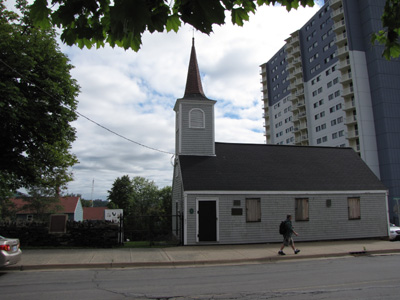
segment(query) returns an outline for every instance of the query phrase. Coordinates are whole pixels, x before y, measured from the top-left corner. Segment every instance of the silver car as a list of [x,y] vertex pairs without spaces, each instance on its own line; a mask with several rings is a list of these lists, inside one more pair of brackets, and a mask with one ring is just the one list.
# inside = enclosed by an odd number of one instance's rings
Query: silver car
[[20,244],[19,239],[14,239],[6,238],[2,236],[0,236],[0,268],[18,263],[21,259],[22,252],[20,249]]
[[390,224],[390,232],[389,239],[392,240],[400,239],[400,227],[399,227],[394,224]]

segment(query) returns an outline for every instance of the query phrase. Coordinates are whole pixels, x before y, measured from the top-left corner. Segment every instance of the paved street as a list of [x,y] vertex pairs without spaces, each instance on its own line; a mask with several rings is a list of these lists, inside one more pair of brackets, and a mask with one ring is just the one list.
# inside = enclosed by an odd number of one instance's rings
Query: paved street
[[303,300],[324,299],[329,300],[342,299],[397,299],[400,292],[400,279],[398,270],[400,254],[378,254],[366,256],[352,256],[295,260],[278,260],[272,263],[259,263],[238,265],[179,267],[98,269],[48,270],[17,272],[0,272],[0,283],[1,297],[5,299],[24,300],[54,299],[61,300],[80,299],[113,300],[125,299],[154,300],[159,299],[177,300],[240,299],[248,300],[261,299],[274,299]]

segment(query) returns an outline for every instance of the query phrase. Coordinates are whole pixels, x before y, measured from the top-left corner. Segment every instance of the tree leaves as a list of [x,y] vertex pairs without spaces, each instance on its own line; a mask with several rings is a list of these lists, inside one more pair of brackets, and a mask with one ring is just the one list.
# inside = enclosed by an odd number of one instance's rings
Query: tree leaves
[[[68,45],[76,44],[81,48],[85,47],[89,48],[95,45],[100,48],[108,42],[112,47],[116,46],[137,51],[141,48],[143,32],[149,32],[178,31],[182,23],[190,24],[197,30],[209,35],[213,30],[213,25],[225,25],[225,12],[229,12],[231,16],[231,22],[242,27],[245,21],[249,21],[250,13],[255,13],[257,7],[265,5],[280,5],[285,6],[287,10],[297,9],[301,6],[313,6],[317,1],[309,0],[174,0],[172,7],[167,0],[116,0],[112,2],[108,0],[52,0],[50,9],[47,0],[35,0],[31,8],[31,13],[35,25],[47,29],[51,25],[61,27],[63,32],[60,38]],[[373,35],[372,40],[384,45],[385,49],[383,55],[387,58],[400,56],[399,46],[400,10],[399,0],[387,0],[382,19],[384,30]]]
[[51,28],[51,23],[49,19],[49,15],[51,12],[51,10],[47,8],[47,1],[45,0],[36,0],[31,7],[31,16],[35,21],[35,25],[40,27],[44,29],[48,29]]
[[[75,129],[69,124],[78,117],[75,112],[79,87],[69,73],[72,67],[68,62],[68,58],[58,50],[54,29],[45,30],[40,28],[33,27],[29,15],[25,14],[15,20],[0,4],[0,60],[0,104],[1,108],[0,113],[0,141],[0,195],[5,190],[36,185],[41,186],[61,187],[72,178],[68,168],[78,162],[76,157],[69,152],[72,143],[75,139]],[[26,11],[26,7],[21,7],[22,11]],[[9,182],[14,182],[12,187]]]
[[382,54],[387,60],[398,57],[400,56],[400,45],[399,41],[400,31],[400,0],[387,0],[385,5],[384,10],[382,17],[382,24],[384,28],[377,33],[372,35],[371,39],[372,43],[377,42],[385,46],[385,48]]

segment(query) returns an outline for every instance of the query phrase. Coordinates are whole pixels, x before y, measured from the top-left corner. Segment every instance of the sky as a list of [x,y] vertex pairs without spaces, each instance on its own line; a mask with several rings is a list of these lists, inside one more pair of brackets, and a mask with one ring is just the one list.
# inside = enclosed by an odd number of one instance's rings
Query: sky
[[[215,108],[215,137],[217,142],[252,143],[265,143],[263,120],[260,65],[268,61],[285,43],[290,34],[300,28],[318,11],[319,7],[313,6],[287,12],[285,7],[261,6],[243,27],[233,26],[227,16],[227,24],[213,27],[213,33],[208,35],[193,31],[192,27],[185,25],[180,28],[179,32],[144,34],[142,47],[138,52],[108,47],[88,50],[60,43],[60,50],[67,55],[74,68],[70,74],[79,83],[78,109],[79,119],[71,124],[76,129],[77,137],[70,151],[75,154],[80,162],[72,168],[74,180],[68,184],[67,193],[80,194],[85,200],[106,199],[115,179],[127,175],[132,179],[138,175],[152,181],[160,188],[172,186],[175,119],[174,105],[177,98],[183,98],[193,36],[204,92],[207,97],[217,101]],[[6,4],[8,8],[14,1],[7,0]]]

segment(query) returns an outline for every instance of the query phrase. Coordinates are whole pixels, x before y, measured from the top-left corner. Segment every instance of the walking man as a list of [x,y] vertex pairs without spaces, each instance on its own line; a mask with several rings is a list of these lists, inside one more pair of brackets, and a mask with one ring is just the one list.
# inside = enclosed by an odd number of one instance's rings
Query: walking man
[[300,250],[295,248],[293,239],[292,238],[293,233],[294,235],[298,236],[298,233],[294,231],[291,220],[292,218],[292,216],[291,215],[287,215],[287,217],[285,221],[285,231],[283,235],[284,240],[279,252],[277,253],[280,255],[285,255],[285,253],[283,251],[284,247],[290,245],[292,248],[294,252],[294,254],[298,254],[300,251]]

